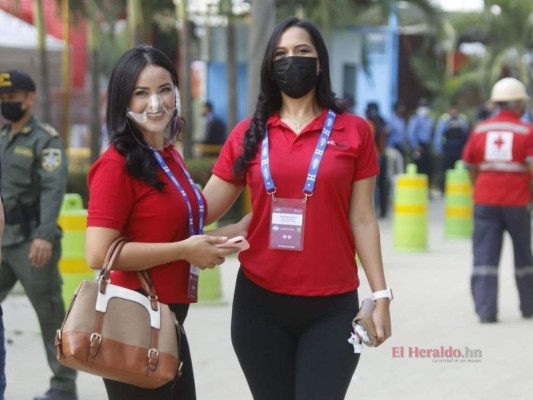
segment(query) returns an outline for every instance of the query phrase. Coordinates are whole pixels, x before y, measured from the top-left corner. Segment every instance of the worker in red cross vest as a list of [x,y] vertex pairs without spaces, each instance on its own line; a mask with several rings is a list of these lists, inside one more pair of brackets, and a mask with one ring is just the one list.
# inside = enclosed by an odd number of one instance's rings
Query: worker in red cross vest
[[476,311],[482,323],[497,323],[498,267],[501,253],[504,231],[508,232],[512,240],[514,253],[515,275],[519,296],[521,313],[524,318],[533,318],[533,259],[531,247],[531,219],[529,207],[531,196],[531,184],[533,169],[533,126],[521,121],[520,117],[526,108],[528,97],[524,85],[516,79],[508,77],[497,81],[492,89],[491,100],[498,105],[499,111],[495,116],[478,124],[472,132],[465,147],[462,158],[469,170],[474,189],[473,271],[471,279],[471,287]]

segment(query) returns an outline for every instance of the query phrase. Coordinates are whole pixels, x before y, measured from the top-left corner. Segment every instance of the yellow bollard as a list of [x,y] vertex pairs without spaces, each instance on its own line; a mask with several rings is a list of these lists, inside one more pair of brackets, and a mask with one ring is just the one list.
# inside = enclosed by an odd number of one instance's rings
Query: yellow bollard
[[445,225],[445,238],[470,238],[473,231],[473,191],[468,172],[461,160],[456,162],[455,168],[447,171],[446,176],[445,202],[446,206]]
[[84,209],[81,195],[74,193],[69,194],[65,194],[60,213],[58,222],[63,231],[63,236],[61,240],[62,248],[62,256],[59,263],[59,267],[63,282],[62,293],[64,304],[68,307],[72,296],[79,283],[83,280],[94,280],[94,272],[87,265],[85,259],[85,241],[87,214],[87,210]]
[[427,175],[423,174],[417,174],[416,164],[408,164],[406,170],[406,174],[402,174],[397,177],[394,199],[393,233],[394,241],[394,249],[401,251],[427,251],[428,223],[428,182]]
[[[222,302],[222,295],[220,271],[220,266],[213,267],[215,268],[201,270],[200,274],[198,299],[200,303],[214,304]],[[207,231],[217,229],[218,225],[216,222],[204,227],[204,231]]]

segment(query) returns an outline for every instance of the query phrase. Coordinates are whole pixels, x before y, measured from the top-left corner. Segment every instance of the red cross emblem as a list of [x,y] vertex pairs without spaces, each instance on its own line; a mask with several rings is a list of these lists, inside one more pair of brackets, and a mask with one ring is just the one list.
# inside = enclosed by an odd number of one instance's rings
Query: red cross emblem
[[497,146],[499,150],[501,147],[505,142],[502,138],[501,136],[498,136],[497,140],[494,141],[496,142],[494,142],[496,146]]

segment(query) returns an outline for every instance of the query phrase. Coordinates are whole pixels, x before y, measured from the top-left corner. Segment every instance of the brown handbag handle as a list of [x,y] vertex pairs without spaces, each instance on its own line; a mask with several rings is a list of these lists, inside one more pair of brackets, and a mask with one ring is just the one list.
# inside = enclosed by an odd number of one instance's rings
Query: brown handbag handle
[[[115,253],[119,244],[123,242],[126,243],[127,239],[124,237],[117,237],[110,245],[106,254],[102,269],[109,265],[112,260],[111,259]],[[115,258],[119,255],[117,254],[116,253]]]
[[99,277],[108,281],[110,272],[112,270],[114,262],[115,262],[123,246],[126,244],[127,240],[125,237],[118,237],[110,245],[105,258]]
[[[125,237],[117,237],[111,244],[106,255],[105,261],[99,276],[100,290],[104,294],[109,277],[111,271],[115,262],[127,240]],[[157,311],[158,307],[158,298],[152,281],[147,271],[143,270],[144,271],[137,271],[136,274],[141,284],[142,289],[146,292],[152,304],[152,308]]]

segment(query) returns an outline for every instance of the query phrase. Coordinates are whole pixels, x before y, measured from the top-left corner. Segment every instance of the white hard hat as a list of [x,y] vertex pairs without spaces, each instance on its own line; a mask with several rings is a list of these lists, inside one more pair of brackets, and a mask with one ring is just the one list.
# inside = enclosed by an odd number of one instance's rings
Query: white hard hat
[[492,89],[490,100],[497,102],[504,102],[518,100],[527,100],[528,96],[524,85],[518,80],[511,77],[507,77],[500,80],[495,83]]

